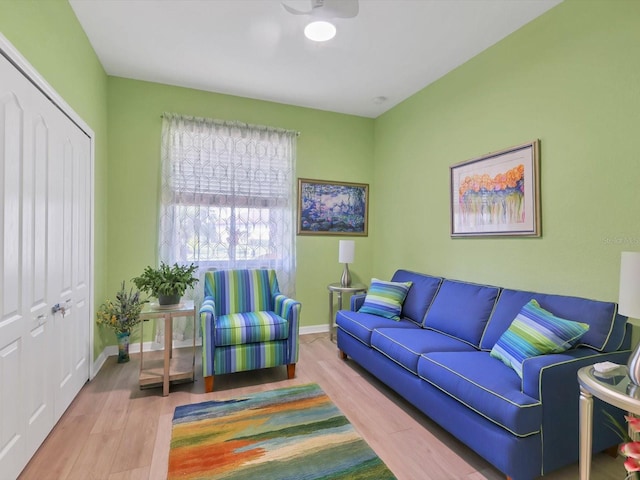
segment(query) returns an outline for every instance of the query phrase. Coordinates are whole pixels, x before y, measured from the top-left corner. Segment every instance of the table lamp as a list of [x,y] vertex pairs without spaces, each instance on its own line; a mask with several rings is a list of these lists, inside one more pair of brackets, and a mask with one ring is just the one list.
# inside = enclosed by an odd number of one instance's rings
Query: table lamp
[[344,264],[344,270],[341,279],[341,287],[349,287],[351,284],[351,278],[348,266],[349,263],[353,263],[355,255],[355,242],[352,240],[339,240],[339,262]]
[[[621,257],[620,280],[619,293],[618,312],[623,315],[636,319],[640,319],[640,252],[622,252]],[[640,385],[640,344],[638,344],[633,351],[628,362],[628,375],[631,381],[636,385]]]

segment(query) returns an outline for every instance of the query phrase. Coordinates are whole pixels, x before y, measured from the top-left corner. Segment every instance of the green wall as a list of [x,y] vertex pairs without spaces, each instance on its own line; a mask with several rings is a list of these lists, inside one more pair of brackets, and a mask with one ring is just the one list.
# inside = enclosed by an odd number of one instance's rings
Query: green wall
[[[640,126],[640,1],[566,1],[375,120],[375,144],[371,231],[373,273],[387,278],[398,267],[459,279],[523,289],[578,295],[617,302],[620,251],[640,249],[640,157],[636,143]],[[450,238],[449,165],[539,138],[541,143],[542,238],[470,238],[454,239]]]
[[[94,131],[95,137],[95,273],[94,283],[96,304],[105,298],[105,285],[107,276],[106,239],[107,197],[107,77],[72,9],[66,0],[31,1],[27,0],[0,0],[0,31],[39,73]],[[105,342],[103,333],[95,329],[94,357],[103,350]]]
[[[387,278],[399,267],[466,280],[616,301],[620,250],[640,250],[640,223],[638,218],[640,163],[634,142],[640,123],[640,65],[636,55],[640,41],[640,0],[588,1],[568,0],[375,120],[181,88],[106,76],[66,0],[0,0],[0,30],[92,128],[96,135],[96,204],[95,270],[96,304],[113,294],[122,279],[128,280],[156,260],[156,239],[160,114],[165,111],[249,122],[299,130],[297,177],[371,183],[369,237],[356,238],[357,252],[352,271],[357,280],[368,282],[371,276]],[[449,233],[449,165],[526,141],[541,139],[542,238],[536,239],[514,238],[451,239]],[[297,237],[298,263],[297,297],[303,302],[303,326],[324,325],[328,315],[326,284],[338,280],[342,269],[337,261],[338,237]],[[95,355],[114,339],[97,330]]]
[[[373,156],[373,119],[364,118],[153,83],[110,77],[108,88],[108,123],[109,141],[108,192],[109,205],[108,220],[108,288],[114,291],[122,280],[128,280],[142,272],[145,266],[157,263],[157,229],[160,153],[161,113],[168,112],[260,124],[301,131],[297,145],[296,177],[368,183],[372,180],[371,164]],[[338,237],[297,236],[297,299],[303,303],[301,326],[327,325],[329,312],[327,284],[339,280],[343,268],[338,262]],[[370,255],[370,237],[360,237],[356,239],[356,260],[352,267],[354,277],[367,281],[371,275]]]

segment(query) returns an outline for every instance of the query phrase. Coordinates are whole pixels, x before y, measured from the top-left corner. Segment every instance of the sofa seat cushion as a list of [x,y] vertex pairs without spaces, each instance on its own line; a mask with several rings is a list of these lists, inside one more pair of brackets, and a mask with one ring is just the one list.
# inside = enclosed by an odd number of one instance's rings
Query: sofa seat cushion
[[289,329],[287,320],[270,311],[260,311],[256,312],[251,312],[222,315],[216,318],[214,330],[214,341],[216,346],[220,346],[237,345],[286,339],[288,336]]
[[515,372],[498,360],[490,357],[489,352],[475,352],[436,352],[422,355],[418,362],[418,375],[423,379],[486,418],[517,436],[523,437],[539,433],[542,422],[542,403],[521,392],[521,380]]
[[369,347],[371,346],[371,336],[373,331],[378,328],[391,327],[402,329],[406,328],[415,331],[420,331],[421,329],[411,321],[404,319],[397,321],[371,314],[356,312],[345,310],[340,310],[336,315],[336,323],[340,329],[357,339]]
[[417,330],[402,328],[376,328],[371,335],[371,346],[375,349],[417,376],[417,366],[420,356],[424,353],[439,351],[475,351],[474,348],[465,343],[433,331],[423,329]]
[[424,327],[432,329],[466,342],[473,346],[478,347],[487,322],[492,312],[500,290],[499,288],[458,281],[444,280],[425,318]]

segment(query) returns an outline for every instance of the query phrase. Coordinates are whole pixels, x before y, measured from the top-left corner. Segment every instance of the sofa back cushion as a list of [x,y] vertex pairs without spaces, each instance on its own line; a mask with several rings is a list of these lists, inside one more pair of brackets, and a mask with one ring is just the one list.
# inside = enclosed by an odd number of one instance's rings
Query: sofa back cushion
[[484,350],[491,350],[500,336],[505,332],[524,305],[528,303],[531,299],[535,299],[543,309],[547,310],[556,316],[569,320],[589,324],[589,329],[575,346],[588,346],[602,352],[610,352],[618,350],[621,346],[624,338],[626,317],[617,314],[617,304],[610,302],[605,302],[561,295],[543,294],[532,292],[504,289],[501,294],[494,311],[489,321],[480,346]]
[[424,327],[446,334],[477,347],[479,346],[481,338],[498,296],[500,289],[496,287],[482,285],[445,279],[442,284],[425,318]]
[[390,281],[397,282],[412,282],[412,285],[404,301],[402,309],[401,317],[405,318],[412,321],[417,324],[421,325],[428,310],[441,284],[443,279],[439,277],[435,277],[405,270],[397,270]]

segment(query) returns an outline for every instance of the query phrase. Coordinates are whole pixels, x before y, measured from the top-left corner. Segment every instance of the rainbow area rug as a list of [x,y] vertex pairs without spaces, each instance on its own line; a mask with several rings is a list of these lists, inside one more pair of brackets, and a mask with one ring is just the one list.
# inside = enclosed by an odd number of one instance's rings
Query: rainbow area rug
[[379,480],[396,478],[366,443],[318,385],[308,384],[265,392],[225,401],[212,401],[176,407],[174,414],[169,462],[168,479],[291,480],[311,479]]

